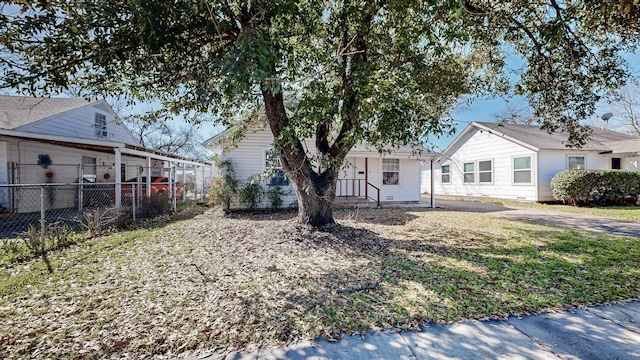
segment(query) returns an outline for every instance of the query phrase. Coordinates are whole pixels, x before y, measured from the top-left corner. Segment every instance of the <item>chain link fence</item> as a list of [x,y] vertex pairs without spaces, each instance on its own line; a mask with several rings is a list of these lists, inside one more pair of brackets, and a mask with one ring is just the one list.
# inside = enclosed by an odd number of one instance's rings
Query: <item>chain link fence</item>
[[31,227],[42,228],[51,223],[63,223],[73,227],[79,226],[85,212],[97,209],[111,209],[134,220],[139,217],[153,215],[165,211],[175,211],[179,204],[189,201],[204,202],[209,180],[203,171],[198,172],[196,168],[147,168],[135,165],[123,165],[120,170],[120,183],[116,182],[117,173],[113,166],[83,165],[51,165],[44,169],[41,165],[22,164],[9,164],[11,184],[0,184],[0,239],[18,237]]

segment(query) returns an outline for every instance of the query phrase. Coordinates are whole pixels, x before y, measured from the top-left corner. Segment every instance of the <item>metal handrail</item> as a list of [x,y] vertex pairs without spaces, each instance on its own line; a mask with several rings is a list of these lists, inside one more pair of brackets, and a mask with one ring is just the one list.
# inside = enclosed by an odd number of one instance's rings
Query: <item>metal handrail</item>
[[[336,189],[336,197],[342,197],[346,198],[355,197],[363,197],[371,200],[376,202],[378,207],[380,204],[380,188],[368,182],[364,179],[338,179]],[[369,196],[369,186],[376,190],[376,197]],[[364,186],[360,185],[364,182]]]

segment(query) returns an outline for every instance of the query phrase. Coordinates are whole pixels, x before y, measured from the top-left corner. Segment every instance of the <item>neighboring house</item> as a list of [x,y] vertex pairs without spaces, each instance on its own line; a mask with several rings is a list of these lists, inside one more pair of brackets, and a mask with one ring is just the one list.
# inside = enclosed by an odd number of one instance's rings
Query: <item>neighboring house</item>
[[[598,128],[593,128],[593,134],[581,149],[565,147],[568,133],[554,133],[550,134],[536,126],[525,125],[473,122],[447,147],[434,167],[434,194],[445,194],[471,196],[482,196],[543,202],[553,200],[550,184],[551,180],[558,172],[569,169],[605,169],[640,170],[640,138],[625,134]],[[428,188],[423,185],[423,191],[430,192]]]
[[[421,181],[420,163],[426,159],[433,159],[435,155],[424,148],[422,154],[418,154],[410,147],[401,147],[381,156],[377,150],[360,145],[354,147],[347,155],[344,168],[340,173],[336,191],[336,202],[342,202],[379,204],[388,203],[416,203],[420,201],[421,195],[420,187]],[[267,189],[272,186],[283,186],[288,192],[283,205],[297,205],[297,200],[288,180],[280,167],[279,160],[273,149],[273,134],[263,126],[259,129],[250,132],[225,154],[224,149],[229,146],[231,142],[227,139],[230,129],[224,131],[204,142],[204,145],[215,153],[220,155],[222,160],[231,160],[237,179],[245,181],[256,175],[271,173],[267,178],[262,180],[262,185]],[[305,146],[309,149],[313,148],[314,140],[305,140]]]
[[[114,183],[116,194],[120,192],[119,183],[141,176],[166,176],[167,170],[177,166],[184,169],[187,165],[211,176],[212,164],[156,152],[142,147],[126,126],[121,122],[106,101],[65,98],[38,98],[19,96],[0,96],[0,184],[85,183]],[[6,211],[17,212],[39,211],[38,202],[28,199],[24,191],[17,195],[6,186],[0,189],[0,207]],[[49,202],[52,209],[72,206],[77,196],[77,191],[52,191]],[[115,202],[119,207],[121,197],[116,195]]]

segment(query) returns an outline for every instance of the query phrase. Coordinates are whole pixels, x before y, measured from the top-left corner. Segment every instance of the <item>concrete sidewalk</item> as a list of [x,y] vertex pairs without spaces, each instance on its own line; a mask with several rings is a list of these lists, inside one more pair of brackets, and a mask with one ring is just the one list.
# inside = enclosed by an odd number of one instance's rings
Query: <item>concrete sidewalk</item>
[[614,304],[575,310],[522,317],[511,317],[504,321],[464,321],[448,325],[431,324],[421,328],[422,332],[398,332],[391,330],[376,332],[368,332],[366,336],[346,336],[335,343],[320,339],[279,349],[262,349],[252,353],[236,353],[223,356],[211,356],[205,359],[407,359],[617,359],[640,359],[640,302]]

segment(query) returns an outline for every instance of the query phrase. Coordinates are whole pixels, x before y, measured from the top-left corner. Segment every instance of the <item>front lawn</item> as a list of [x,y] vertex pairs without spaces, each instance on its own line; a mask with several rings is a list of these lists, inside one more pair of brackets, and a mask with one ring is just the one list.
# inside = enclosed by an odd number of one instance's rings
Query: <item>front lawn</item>
[[[82,358],[162,356],[250,348],[262,345],[281,345],[322,335],[335,339],[340,332],[357,333],[367,329],[394,326],[411,330],[426,321],[449,322],[465,318],[486,319],[617,300],[636,299],[640,296],[640,240],[511,221],[471,213],[409,209],[373,209],[336,212],[337,225],[318,230],[294,224],[293,213],[225,216],[212,211],[190,220],[178,221],[154,229],[138,230],[87,241],[71,248],[48,254],[55,272],[49,276],[44,265],[36,260],[0,268],[0,358]],[[373,290],[349,291],[370,286]]]

